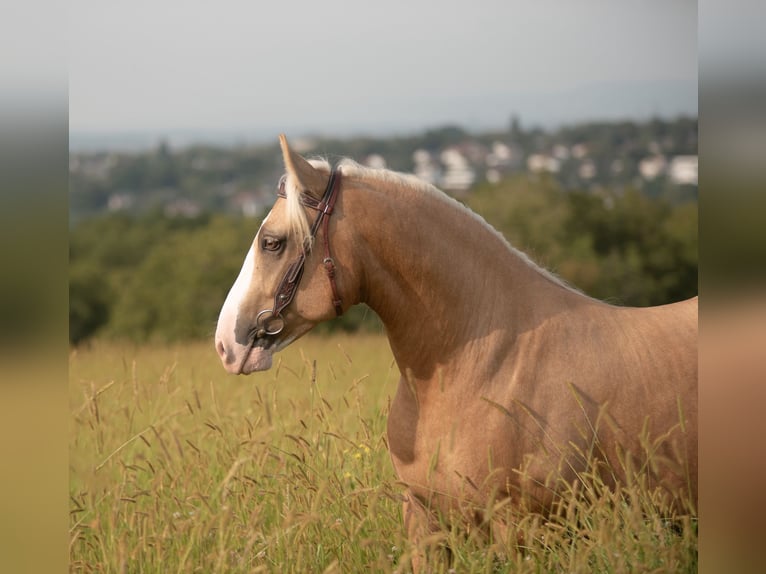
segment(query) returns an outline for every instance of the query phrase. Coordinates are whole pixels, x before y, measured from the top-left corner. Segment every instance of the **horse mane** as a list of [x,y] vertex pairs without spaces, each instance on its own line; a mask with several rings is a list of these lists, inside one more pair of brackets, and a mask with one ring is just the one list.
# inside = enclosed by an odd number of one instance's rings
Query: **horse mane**
[[[571,291],[582,294],[580,290],[570,285],[550,271],[538,265],[525,253],[513,247],[507,239],[481,216],[462,203],[451,197],[433,185],[411,174],[406,174],[386,169],[372,168],[364,166],[349,158],[343,158],[338,164],[338,168],[344,176],[391,185],[407,187],[418,193],[424,193],[440,201],[447,202],[494,234],[515,256],[549,280]],[[301,190],[299,185],[289,177],[286,182],[287,208],[287,218],[292,231],[309,249],[311,240],[309,223],[305,209],[300,199]],[[331,169],[331,163],[323,158],[313,158],[308,160],[311,165],[321,171],[329,173]]]

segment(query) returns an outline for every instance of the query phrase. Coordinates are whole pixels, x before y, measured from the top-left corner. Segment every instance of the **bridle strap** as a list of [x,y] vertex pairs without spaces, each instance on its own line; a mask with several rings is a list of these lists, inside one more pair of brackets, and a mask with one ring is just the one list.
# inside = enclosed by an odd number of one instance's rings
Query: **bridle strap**
[[[331,253],[329,239],[329,219],[333,212],[340,186],[341,174],[337,169],[332,169],[326,189],[320,201],[304,193],[301,194],[301,201],[303,205],[318,212],[316,217],[310,229],[310,241],[308,245],[304,245],[296,260],[289,266],[276,290],[272,312],[272,317],[279,317],[284,309],[291,303],[295,296],[303,274],[306,258],[313,242],[317,235],[320,227],[322,227],[325,255],[323,263],[332,291],[332,301],[337,317],[343,314],[342,301],[339,295],[336,282],[336,268]],[[280,184],[278,192],[279,197],[286,198],[285,184],[284,177]]]
[[340,187],[341,173],[333,168],[328,186],[331,190],[326,204],[319,213],[317,218],[322,220],[323,241],[325,250],[325,255],[323,263],[327,277],[331,287],[333,305],[336,312],[336,316],[340,317],[343,313],[342,300],[338,292],[336,281],[336,266],[330,249],[329,232],[329,223],[338,195],[337,191]]

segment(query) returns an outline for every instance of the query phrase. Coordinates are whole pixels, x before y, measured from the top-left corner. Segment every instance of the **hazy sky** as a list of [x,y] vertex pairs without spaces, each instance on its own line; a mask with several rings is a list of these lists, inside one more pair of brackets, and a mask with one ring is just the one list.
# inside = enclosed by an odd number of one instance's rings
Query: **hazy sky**
[[217,1],[167,0],[108,2],[101,0],[71,0],[69,18],[69,80],[70,130],[78,131],[145,130],[225,130],[316,129],[344,131],[372,129],[407,130],[450,121],[470,126],[506,126],[511,113],[518,113],[523,123],[552,124],[582,119],[697,113],[697,2],[682,0],[619,1],[607,0],[548,1],[477,0],[455,3],[440,0],[392,0],[373,2],[326,0],[321,2],[236,0]]

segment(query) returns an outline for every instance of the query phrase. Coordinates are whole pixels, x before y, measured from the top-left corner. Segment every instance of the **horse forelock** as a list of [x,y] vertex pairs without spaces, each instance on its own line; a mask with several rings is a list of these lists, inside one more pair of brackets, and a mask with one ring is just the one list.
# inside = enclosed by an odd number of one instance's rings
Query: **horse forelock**
[[[288,173],[285,182],[286,206],[286,219],[292,236],[301,244],[310,249],[311,236],[309,220],[305,208],[302,203],[301,198],[303,191],[303,187],[293,174]],[[308,160],[313,167],[321,171],[330,172],[330,165],[326,160],[317,158]],[[321,193],[322,190],[316,190]]]

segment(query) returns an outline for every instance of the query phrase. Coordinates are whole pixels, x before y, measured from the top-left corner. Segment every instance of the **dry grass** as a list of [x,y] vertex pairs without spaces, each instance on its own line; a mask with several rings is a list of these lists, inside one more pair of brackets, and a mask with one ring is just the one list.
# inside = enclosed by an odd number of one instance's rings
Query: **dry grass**
[[[73,352],[70,361],[71,430],[70,435],[70,570],[80,572],[406,572],[410,550],[401,526],[401,485],[397,483],[386,448],[385,425],[389,398],[399,377],[384,338],[377,336],[306,337],[284,352],[271,372],[244,378],[225,375],[210,343],[171,347],[130,347],[101,343]],[[643,491],[638,480],[628,493],[606,491],[595,478],[589,486],[562,498],[558,513],[546,520],[538,516],[515,517],[503,503],[487,510],[511,524],[503,540],[488,540],[477,532],[447,526],[433,539],[452,548],[452,561],[433,564],[436,572],[696,572],[697,548],[696,522],[690,519],[667,520],[673,515],[655,493]]]

